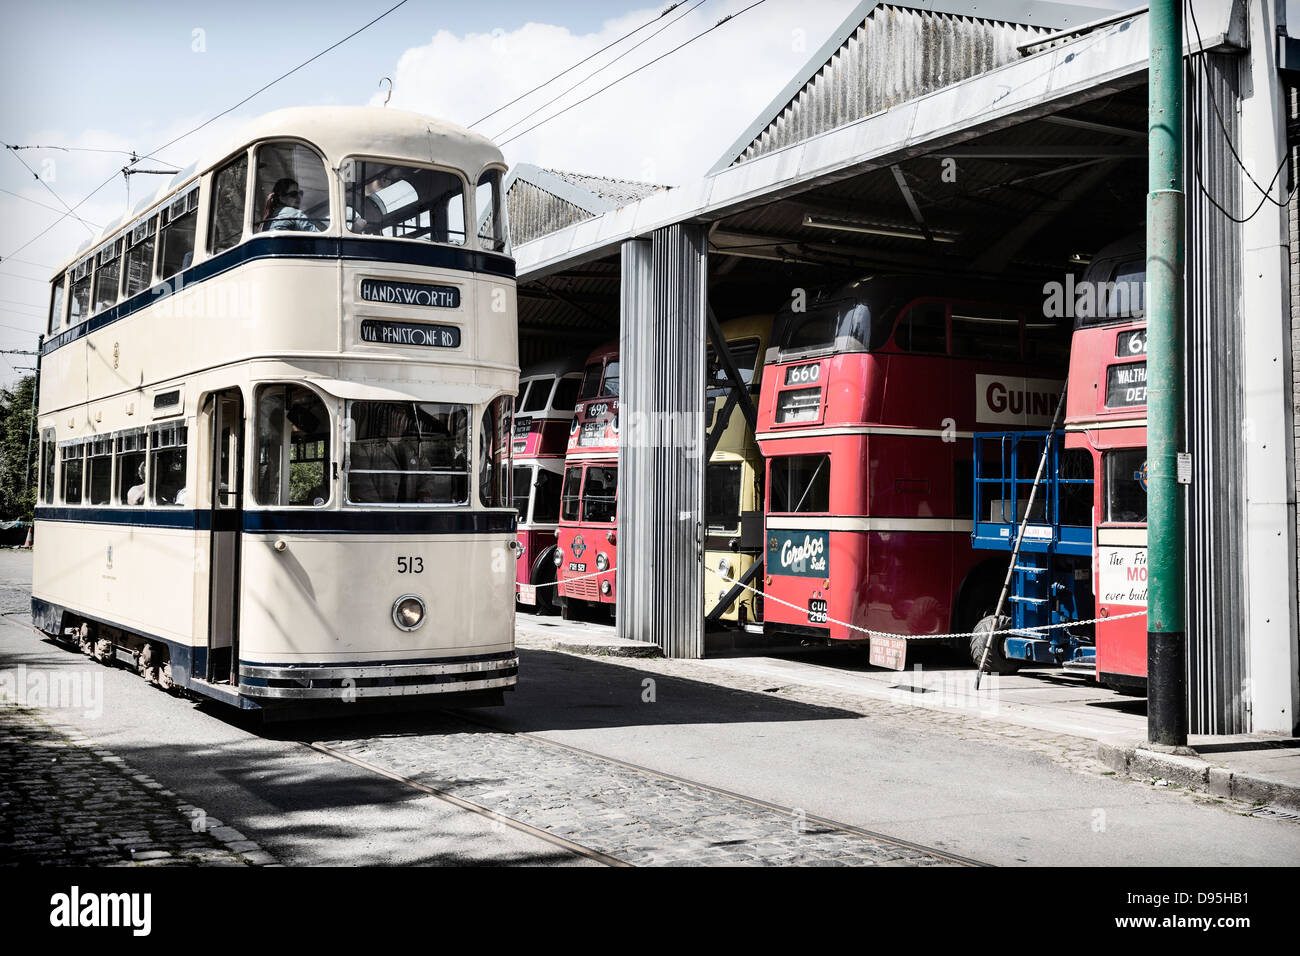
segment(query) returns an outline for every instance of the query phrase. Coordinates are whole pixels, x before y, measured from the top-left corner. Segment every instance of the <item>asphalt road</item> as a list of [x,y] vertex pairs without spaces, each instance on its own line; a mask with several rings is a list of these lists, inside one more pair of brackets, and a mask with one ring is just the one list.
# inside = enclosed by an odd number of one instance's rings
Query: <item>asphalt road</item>
[[[962,856],[1002,865],[1293,865],[1300,861],[1300,824],[1242,816],[1240,805],[1212,805],[1127,780],[1076,770],[1011,743],[980,739],[954,718],[949,730],[931,721],[875,720],[857,713],[723,687],[656,669],[537,650],[523,652],[519,690],[500,708],[468,714],[504,731],[530,735]],[[545,757],[543,742],[471,726],[455,715],[365,718],[265,729],[242,723],[216,707],[166,696],[127,671],[104,667],[39,639],[25,616],[31,555],[6,550],[0,563],[0,664],[103,673],[104,707],[99,715],[61,709],[52,716],[83,731],[210,814],[246,833],[286,864],[586,864],[565,850],[306,747],[303,740],[319,740],[404,774],[460,791],[508,816],[526,817],[584,844],[627,850],[650,862],[722,862],[733,831],[760,843],[775,840],[770,820],[725,798],[702,798],[649,777],[557,750]],[[769,861],[798,860],[777,847]]]

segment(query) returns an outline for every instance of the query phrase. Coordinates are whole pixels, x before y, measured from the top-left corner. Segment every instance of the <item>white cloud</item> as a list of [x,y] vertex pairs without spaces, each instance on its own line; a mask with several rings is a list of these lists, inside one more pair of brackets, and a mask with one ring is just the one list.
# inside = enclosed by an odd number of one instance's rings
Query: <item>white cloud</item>
[[[610,176],[677,184],[703,174],[809,58],[854,5],[851,0],[809,0],[796,4],[765,4],[730,21],[685,48],[530,133],[508,143],[503,140],[701,32],[726,14],[736,14],[753,0],[728,0],[681,7],[581,68],[474,128],[500,142],[508,160]],[[646,8],[608,20],[597,33],[575,34],[562,27],[540,23],[460,37],[441,30],[427,44],[408,49],[397,62],[391,106],[419,111],[466,125],[652,18],[663,8]],[[510,124],[669,22],[659,34],[537,115],[506,132]]]

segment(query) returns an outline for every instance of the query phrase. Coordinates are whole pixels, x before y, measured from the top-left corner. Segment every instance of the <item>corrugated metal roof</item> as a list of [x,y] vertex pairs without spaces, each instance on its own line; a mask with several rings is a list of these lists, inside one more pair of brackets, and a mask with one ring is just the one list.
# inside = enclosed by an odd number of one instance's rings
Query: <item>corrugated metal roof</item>
[[617,208],[642,198],[652,193],[669,187],[662,185],[578,173],[553,169],[544,170],[571,184],[613,203]]
[[805,66],[714,165],[712,172],[809,138],[1019,58],[1018,44],[1094,19],[1106,12],[1092,8],[1027,0],[983,0],[979,2],[927,2],[925,8],[863,0]]
[[615,209],[667,188],[659,185],[558,170],[543,169],[531,164],[519,163],[511,171],[505,184],[512,243],[519,245],[575,223]]

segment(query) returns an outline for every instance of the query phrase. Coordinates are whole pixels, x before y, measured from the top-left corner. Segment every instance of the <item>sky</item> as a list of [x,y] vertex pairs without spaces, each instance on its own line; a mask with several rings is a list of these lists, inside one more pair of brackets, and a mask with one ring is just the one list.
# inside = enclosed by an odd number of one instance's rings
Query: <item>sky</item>
[[[264,93],[163,150],[143,167],[177,169],[228,143],[245,121],[273,109],[296,105],[368,104],[415,110],[475,128],[501,145],[507,161],[675,185],[703,175],[856,6],[856,0],[766,0],[746,11],[755,0],[687,0],[668,14],[642,0],[480,0],[475,3],[409,0],[391,14]],[[119,175],[130,151],[146,154],[228,110],[243,98],[388,10],[398,0],[226,0],[216,3],[187,0],[48,0],[8,4],[5,33],[0,38],[0,78],[11,93],[0,106],[0,142],[54,148],[26,149],[0,156],[0,349],[33,349],[47,306],[49,276],[83,242],[171,177]],[[730,13],[733,19],[588,101],[550,119],[557,111],[691,38]],[[485,115],[640,26],[639,32],[538,92],[484,120]],[[9,385],[33,357],[0,354],[0,385]],[[1131,8],[1137,0],[1079,0],[1103,11]],[[107,181],[76,213],[86,224],[62,213]]]

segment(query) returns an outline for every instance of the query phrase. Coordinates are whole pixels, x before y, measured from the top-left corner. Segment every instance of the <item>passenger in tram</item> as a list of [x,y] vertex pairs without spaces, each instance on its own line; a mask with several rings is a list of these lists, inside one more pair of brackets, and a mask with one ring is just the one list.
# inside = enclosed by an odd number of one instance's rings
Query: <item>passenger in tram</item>
[[139,465],[137,475],[139,482],[128,489],[126,500],[126,504],[130,506],[143,505],[146,491],[146,463],[142,460]]
[[263,230],[321,231],[319,227],[299,208],[303,192],[295,179],[283,178],[277,181],[266,201],[264,211]]

